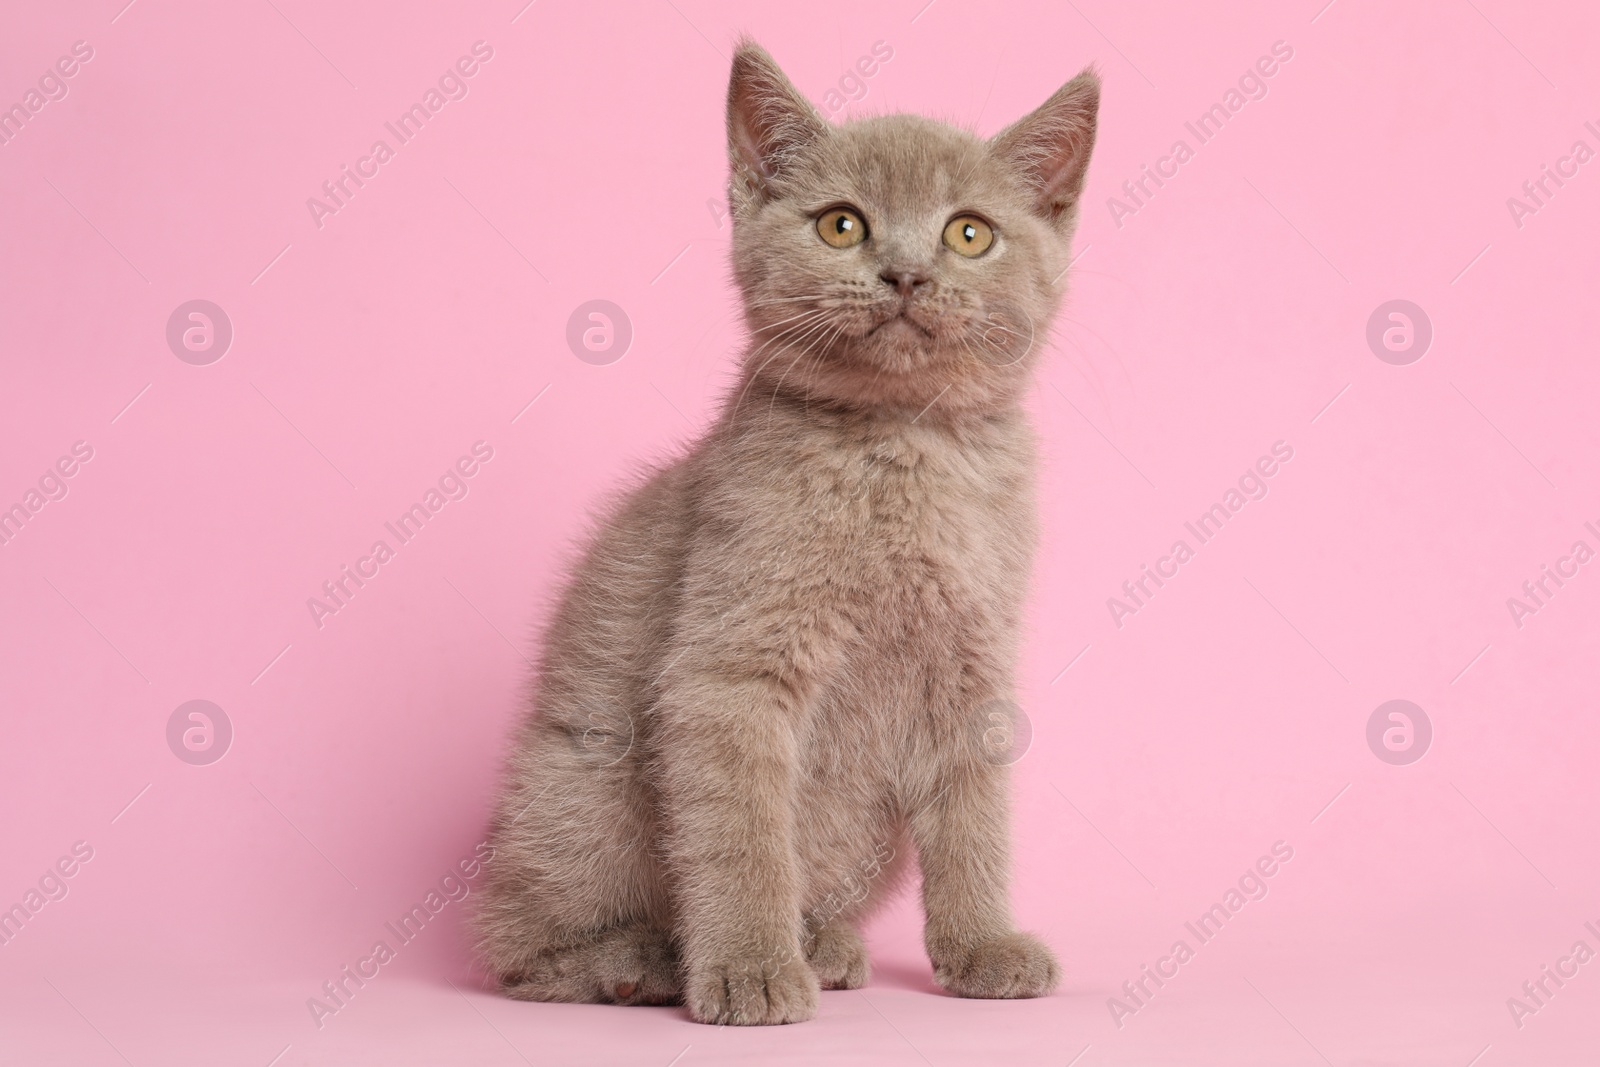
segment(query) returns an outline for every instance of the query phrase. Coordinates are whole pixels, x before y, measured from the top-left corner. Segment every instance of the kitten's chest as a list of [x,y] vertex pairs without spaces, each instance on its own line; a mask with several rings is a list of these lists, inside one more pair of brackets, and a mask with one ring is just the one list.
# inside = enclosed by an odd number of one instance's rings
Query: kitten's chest
[[1004,439],[956,445],[932,435],[909,433],[857,445],[837,471],[828,495],[833,514],[820,526],[825,538],[844,542],[831,557],[842,583],[890,631],[901,631],[920,622],[943,626],[952,616],[989,617],[1008,608],[1019,598],[1030,560],[1032,543],[1031,476],[1026,456]]

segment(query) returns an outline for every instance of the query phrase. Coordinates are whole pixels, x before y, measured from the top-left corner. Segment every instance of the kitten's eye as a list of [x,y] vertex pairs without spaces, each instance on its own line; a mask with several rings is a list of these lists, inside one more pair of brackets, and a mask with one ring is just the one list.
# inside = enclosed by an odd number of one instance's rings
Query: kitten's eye
[[991,225],[974,215],[962,215],[951,220],[944,230],[943,239],[946,246],[966,257],[975,257],[981,255],[993,245],[994,235]]
[[865,223],[856,211],[846,208],[831,209],[820,216],[817,222],[817,230],[824,241],[835,248],[848,248],[860,243],[867,236]]

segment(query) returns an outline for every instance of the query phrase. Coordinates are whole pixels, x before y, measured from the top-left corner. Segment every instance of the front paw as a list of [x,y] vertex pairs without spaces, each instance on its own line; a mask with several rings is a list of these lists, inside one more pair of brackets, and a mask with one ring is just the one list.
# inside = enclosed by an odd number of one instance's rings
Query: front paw
[[819,983],[809,964],[798,950],[789,950],[777,957],[723,960],[691,968],[687,984],[686,999],[691,1017],[700,1024],[767,1025],[800,1022],[812,1019],[817,1012]]
[[1060,967],[1051,950],[1030,933],[1015,932],[968,949],[951,950],[934,960],[934,976],[939,985],[956,996],[971,998],[1000,999],[1029,998],[1048,995],[1057,987],[1061,974]]

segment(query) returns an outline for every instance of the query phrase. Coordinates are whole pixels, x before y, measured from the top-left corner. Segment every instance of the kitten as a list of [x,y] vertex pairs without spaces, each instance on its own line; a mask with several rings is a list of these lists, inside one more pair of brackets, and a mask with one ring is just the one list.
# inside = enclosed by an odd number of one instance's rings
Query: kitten
[[926,945],[938,984],[960,997],[1037,997],[1053,991],[1061,973],[1049,948],[1014,925],[1008,898],[1008,760],[995,749],[996,708],[1008,708],[1033,541],[1033,436],[1019,405],[1058,302],[1097,120],[1099,79],[1088,69],[993,140],[911,114],[825,122],[759,46],[745,41],[733,59],[728,105],[733,264],[752,340],[736,383],[707,435],[618,501],[577,564],[546,632],[536,694],[519,734],[491,835],[496,850],[476,922],[484,959],[509,996],[537,1000],[685,1005],[700,1023],[784,1024],[814,1017],[820,988],[861,988],[869,974],[860,925],[904,879],[913,848],[920,871]]

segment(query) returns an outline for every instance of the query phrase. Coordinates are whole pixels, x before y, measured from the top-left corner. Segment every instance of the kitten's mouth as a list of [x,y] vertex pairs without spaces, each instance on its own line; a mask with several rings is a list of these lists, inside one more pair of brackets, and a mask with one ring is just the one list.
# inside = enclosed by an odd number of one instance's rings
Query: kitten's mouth
[[910,328],[931,340],[934,336],[933,331],[924,326],[911,317],[907,306],[902,305],[896,312],[870,328],[862,337],[871,337],[879,331],[895,324]]

